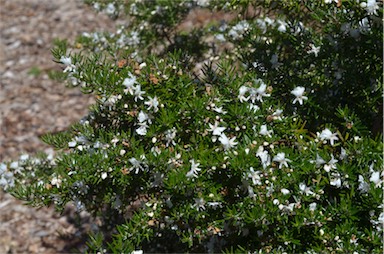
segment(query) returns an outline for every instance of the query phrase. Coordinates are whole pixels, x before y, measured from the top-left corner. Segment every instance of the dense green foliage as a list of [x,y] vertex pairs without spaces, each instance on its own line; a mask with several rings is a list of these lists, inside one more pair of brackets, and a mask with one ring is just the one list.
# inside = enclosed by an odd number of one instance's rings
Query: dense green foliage
[[[129,20],[130,26],[120,28],[113,34],[84,34],[72,45],[60,40],[52,51],[57,62],[65,65],[64,73],[70,86],[78,86],[84,93],[94,93],[97,98],[88,115],[64,133],[44,135],[43,140],[57,149],[57,156],[21,157],[19,161],[0,164],[0,184],[13,195],[34,205],[54,205],[60,210],[70,201],[78,211],[85,210],[102,219],[102,225],[90,238],[88,251],[131,252],[138,250],[149,252],[244,252],[304,253],[333,252],[381,253],[384,216],[382,188],[382,136],[374,125],[381,122],[382,86],[382,6],[374,1],[250,1],[163,1],[107,2],[88,0],[99,11],[105,11],[114,18],[121,15]],[[227,22],[214,20],[191,31],[180,30],[178,26],[192,9],[203,8],[235,14]]]

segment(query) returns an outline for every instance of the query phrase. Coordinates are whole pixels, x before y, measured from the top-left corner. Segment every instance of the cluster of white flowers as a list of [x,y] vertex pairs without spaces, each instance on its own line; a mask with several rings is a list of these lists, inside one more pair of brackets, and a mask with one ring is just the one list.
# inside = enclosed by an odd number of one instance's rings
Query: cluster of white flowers
[[[256,100],[262,102],[263,102],[263,97],[270,97],[270,95],[271,94],[267,93],[267,86],[261,79],[257,79],[256,78],[255,83],[259,85],[257,88],[252,87],[242,86],[240,87],[239,92],[238,99],[239,97],[240,102],[251,100],[252,103],[255,103]],[[246,93],[250,93],[249,94],[246,98]]]
[[100,6],[100,3],[96,2],[93,4],[93,8],[98,11],[102,11],[106,13],[108,15],[113,16],[117,14],[117,9],[115,4],[113,3],[109,3],[103,8],[104,7]]
[[75,148],[79,150],[80,151],[82,151],[86,149],[89,149],[91,144],[87,138],[85,136],[81,135],[82,136],[76,136],[73,141],[68,142],[68,147],[71,148]]
[[165,134],[166,147],[167,147],[172,144],[174,147],[176,144],[175,140],[177,132],[176,128],[173,127],[173,128],[166,131]]
[[[280,200],[274,199],[273,202],[273,204],[277,205],[280,211],[281,211],[281,215],[288,214],[292,214],[294,210],[295,206],[296,208],[296,203],[291,203],[283,204],[278,201]],[[281,192],[286,192],[285,190]]]
[[[378,219],[373,219],[377,216],[375,216],[375,212],[373,210],[369,212],[371,218],[370,221],[376,230],[377,232],[382,233],[384,229],[384,212],[381,212],[377,218]],[[383,205],[380,205],[378,208],[381,210],[383,210]]]
[[[208,123],[209,129],[205,129],[207,130],[205,131],[212,132],[212,142],[220,141],[220,142],[223,147],[225,151],[227,151],[233,148],[237,145],[237,142],[235,142],[236,136],[229,137],[223,132],[227,129],[225,128],[227,127],[219,126],[220,124],[224,124],[224,122],[218,114],[217,116],[214,124]],[[206,109],[212,110],[217,113],[225,115],[227,112],[222,108],[224,107],[219,107],[214,103],[210,103],[210,105],[206,107],[208,108]],[[216,99],[217,101],[221,101],[217,98]]]
[[262,33],[266,33],[269,28],[275,28],[279,31],[282,32],[286,32],[288,24],[283,20],[279,19],[275,20],[268,17],[264,17],[266,18],[260,18],[256,20],[256,22],[257,26],[261,29]]
[[9,171],[6,164],[5,163],[1,163],[0,166],[0,187],[6,190],[9,188],[14,187],[15,181],[13,172]]
[[194,0],[195,3],[199,6],[203,7],[207,7],[209,5],[210,1],[211,0]]
[[72,63],[72,59],[70,56],[66,57],[67,56],[61,56],[60,61],[62,63],[65,65],[65,69],[63,71],[64,73],[68,73],[68,81],[70,85],[75,86],[79,86],[84,87],[86,86],[85,82],[75,77],[75,74],[78,74],[78,71],[76,65]]
[[248,31],[250,27],[249,23],[245,20],[243,20],[241,21],[230,29],[228,32],[228,36],[234,39],[239,39],[243,38],[243,35]]
[[[134,96],[134,101],[136,102],[145,100],[144,99],[143,95],[147,93],[142,90],[141,86],[138,82],[136,76],[129,72],[128,77],[123,80],[122,84],[125,88],[123,93]],[[144,136],[147,134],[147,129],[152,122],[152,115],[148,112],[144,112],[142,109],[137,116],[138,121],[137,125],[139,126],[136,130],[137,134]],[[144,104],[148,106],[147,110],[155,113],[159,111],[159,101],[157,96],[151,97],[153,96],[147,96],[148,101],[144,101]],[[141,67],[145,66],[145,64],[140,64]],[[165,138],[169,139],[169,134]],[[168,146],[170,141],[168,141],[167,147]]]

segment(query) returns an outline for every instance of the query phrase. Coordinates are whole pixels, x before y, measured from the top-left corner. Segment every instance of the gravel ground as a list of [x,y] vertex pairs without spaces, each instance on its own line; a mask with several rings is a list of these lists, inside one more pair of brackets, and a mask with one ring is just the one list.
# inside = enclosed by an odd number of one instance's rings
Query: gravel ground
[[[83,32],[89,32],[111,30],[115,27],[114,23],[105,16],[95,13],[90,7],[83,5],[81,1],[71,0],[0,0],[0,161],[17,159],[20,154],[25,153],[33,154],[39,151],[48,151],[48,146],[39,141],[39,136],[48,132],[55,132],[63,130],[86,114],[88,105],[94,101],[91,96],[83,95],[78,89],[67,89],[64,84],[49,79],[47,74],[48,70],[60,70],[60,66],[52,61],[51,50],[54,38],[66,39],[70,41]],[[49,253],[72,252],[73,248],[81,247],[83,243],[81,237],[91,225],[89,218],[86,214],[82,214],[83,228],[74,227],[73,211],[69,208],[61,215],[56,213],[53,208],[47,208],[37,209],[28,207],[4,192],[0,192],[0,253]]]

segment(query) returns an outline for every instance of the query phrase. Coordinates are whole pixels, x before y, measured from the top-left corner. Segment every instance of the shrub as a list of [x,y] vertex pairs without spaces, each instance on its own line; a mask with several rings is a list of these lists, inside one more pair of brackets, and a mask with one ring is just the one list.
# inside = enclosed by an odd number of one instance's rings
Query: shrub
[[[257,3],[242,1],[230,3],[211,1],[150,1],[137,1],[131,4],[88,2],[101,11],[105,7],[107,12],[115,16],[124,11],[133,14],[132,27],[121,28],[114,34],[83,34],[75,44],[83,51],[68,50],[67,42],[58,42],[53,54],[57,62],[64,64],[69,86],[79,86],[84,92],[96,94],[97,101],[81,121],[62,133],[45,135],[42,140],[59,150],[56,157],[41,156],[36,159],[24,156],[18,161],[1,164],[1,185],[13,195],[34,205],[54,205],[60,210],[70,201],[78,211],[85,210],[102,219],[102,225],[90,238],[88,251],[129,252],[139,249],[145,252],[323,252],[381,252],[383,223],[382,186],[382,136],[370,133],[372,121],[376,117],[382,83],[380,50],[382,46],[378,41],[382,29],[375,19],[381,11],[376,2],[360,3],[353,2],[299,3],[295,1],[268,1]],[[219,25],[214,22],[187,34],[175,28],[190,10],[199,7],[238,12],[238,19]],[[251,14],[258,10],[270,15],[256,19]],[[188,41],[192,38],[201,46],[198,50]],[[355,53],[348,55],[347,47]],[[201,70],[195,68],[203,63]]]

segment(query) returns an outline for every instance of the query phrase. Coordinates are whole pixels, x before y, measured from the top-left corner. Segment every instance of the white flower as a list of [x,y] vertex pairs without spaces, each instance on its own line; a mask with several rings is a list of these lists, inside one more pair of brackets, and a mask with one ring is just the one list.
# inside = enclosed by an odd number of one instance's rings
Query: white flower
[[143,103],[146,105],[148,105],[148,108],[146,109],[151,110],[149,109],[153,108],[153,111],[156,112],[158,111],[158,108],[159,102],[156,96],[153,98],[149,96],[148,95],[149,100]]
[[368,18],[366,17],[362,19],[359,23],[359,31],[364,34],[365,33],[369,32],[371,30],[371,26]]
[[113,15],[115,13],[116,9],[113,3],[109,3],[106,8],[105,11],[108,15]]
[[375,187],[379,187],[381,185],[382,181],[380,174],[380,172],[378,171],[373,171],[369,180],[375,184]]
[[135,170],[135,174],[138,174],[139,170],[145,171],[144,170],[144,169],[142,165],[141,166],[142,162],[133,157],[128,160],[132,165],[132,167],[130,169],[131,172],[134,168]]
[[121,95],[111,95],[110,98],[109,96],[107,100],[105,97],[105,100],[103,104],[106,106],[109,106],[111,108],[114,104],[115,106],[116,102],[122,98]]
[[230,139],[229,139],[223,132],[219,138],[219,140],[222,144],[224,148],[224,150],[227,150],[235,146],[236,144],[237,146],[237,142],[233,141],[237,138],[235,137],[234,137]]
[[0,177],[0,187],[5,189],[6,190],[10,187],[14,187],[15,177],[14,179],[14,174],[11,172],[4,172]]
[[278,56],[275,54],[273,54],[271,59],[270,62],[272,64],[272,68],[275,69],[276,69],[283,64],[279,62],[278,61]]
[[68,147],[71,148],[75,147],[77,144],[77,142],[75,141],[72,141],[68,142]]
[[190,159],[191,167],[190,171],[187,172],[186,176],[189,178],[193,177],[197,178],[199,176],[197,175],[199,171],[202,171],[200,170],[202,169],[197,167],[201,164],[199,163],[194,163],[196,162],[192,159],[191,161]]
[[51,183],[52,185],[56,185],[58,189],[59,187],[60,189],[60,186],[62,182],[63,181],[59,178],[55,177],[51,180]]
[[248,173],[248,177],[251,178],[254,185],[260,185],[262,184],[260,175],[260,171],[254,171],[253,167],[250,167],[250,172]]
[[125,78],[123,82],[123,85],[127,88],[123,91],[127,94],[128,92],[132,95],[133,95],[134,87],[134,86],[137,82],[136,81],[136,77],[130,73],[128,73],[129,77],[130,78]]
[[284,110],[278,109],[272,114],[273,120],[282,120],[282,115],[283,111]]
[[216,120],[214,125],[210,124],[209,125],[210,129],[208,129],[208,131],[212,131],[213,132],[212,135],[221,136],[223,131],[227,128],[223,127],[220,127],[218,126],[219,122],[217,121]]
[[1,163],[0,166],[0,175],[1,175],[5,173],[7,169],[7,165],[5,163]]
[[362,2],[360,5],[361,7],[366,9],[367,13],[370,15],[375,14],[373,15],[378,15],[377,12],[378,8],[379,10],[380,8],[376,0],[367,0],[367,2]]
[[217,40],[221,42],[225,42],[226,40],[223,34],[219,34],[215,35],[215,37]]
[[337,174],[333,174],[333,176],[330,180],[330,185],[337,187],[335,188],[340,188],[342,184],[341,181],[341,177],[339,173],[335,173]]
[[294,104],[298,101],[301,106],[303,104],[303,100],[307,100],[309,98],[305,96],[303,96],[303,95],[305,91],[305,88],[300,86],[298,88],[297,86],[294,90],[290,91],[292,92],[290,93],[297,97],[293,100],[293,104]]
[[356,143],[362,140],[362,138],[358,136],[354,136],[354,142]]
[[365,181],[362,175],[359,175],[358,180],[359,183],[358,190],[360,190],[361,193],[367,193],[369,191],[370,187],[368,183],[366,182]]
[[335,159],[333,155],[331,155],[331,159],[328,163],[324,165],[324,169],[326,172],[330,172],[331,169],[337,169],[337,165],[335,164],[339,161]]
[[340,157],[339,155],[340,160],[345,160],[343,159],[347,158],[347,154],[346,150],[342,147],[341,146],[341,150]]
[[270,185],[271,186],[266,186],[267,193],[266,194],[267,197],[270,197],[271,195],[275,190],[274,191],[274,186],[272,182]]
[[101,175],[101,177],[103,180],[107,178],[107,172],[103,172]]
[[141,89],[141,85],[139,84],[132,89],[134,89],[134,93],[133,95],[135,96],[135,100],[137,103],[137,99],[143,100],[144,98],[141,96],[146,93],[144,92],[146,91],[142,91]]
[[165,139],[167,143],[166,144],[167,148],[170,144],[175,145],[176,145],[176,144],[174,140],[176,136],[176,129],[174,128],[171,129],[166,131],[165,134]]
[[323,130],[319,136],[322,141],[327,140],[329,140],[331,145],[334,145],[334,141],[337,140],[339,140],[338,136],[337,138],[337,133],[333,133],[327,128],[324,130]]
[[267,25],[264,19],[257,19],[256,22],[259,27],[262,31],[264,34],[267,30]]
[[140,39],[139,34],[137,31],[133,31],[130,33],[130,37],[128,39],[127,44],[131,46],[138,45],[140,43]]
[[140,111],[138,115],[138,119],[140,123],[142,123],[148,120],[149,119],[148,114],[144,113],[146,112]]
[[239,97],[240,102],[248,101],[249,97],[245,97],[245,93],[249,91],[249,88],[245,86],[241,86],[239,90],[239,94],[238,99]]
[[29,159],[29,155],[28,154],[24,154],[20,156],[20,161],[25,161]]
[[277,20],[278,26],[278,28],[277,28],[279,32],[286,32],[287,23],[286,22],[281,20]]
[[194,207],[198,210],[205,210],[205,200],[202,198],[195,198],[195,204],[191,207]]
[[316,210],[317,205],[318,204],[314,202],[310,204],[309,205],[309,210],[312,211]]
[[195,1],[198,6],[205,7],[209,5],[210,0],[195,0]]
[[143,254],[143,251],[141,250],[135,250],[130,253],[132,254]]
[[274,24],[275,20],[268,17],[265,17],[264,19],[267,24],[271,26],[272,25]]
[[317,47],[313,44],[311,44],[311,49],[308,51],[306,52],[309,54],[313,53],[317,58],[319,51],[320,53],[320,46]]
[[155,174],[154,172],[153,178],[153,182],[151,183],[153,187],[156,187],[161,186],[164,178],[164,174],[162,173],[156,172]]
[[282,153],[278,153],[275,157],[274,155],[273,161],[278,162],[279,164],[279,169],[281,169],[283,165],[286,167],[288,167],[288,162],[292,162],[290,161],[292,160],[285,158],[285,154],[284,152],[280,152]]
[[148,126],[149,125],[143,124],[138,128],[136,130],[137,134],[142,135],[140,136],[145,136],[147,134],[147,130]]
[[73,64],[72,63],[71,59],[72,58],[68,57],[61,56],[60,61],[62,63],[65,65],[66,65],[66,67],[63,72],[74,72],[76,70],[76,66]]
[[255,89],[256,88],[250,88],[249,90],[250,94],[250,98],[253,104],[254,102],[255,104],[255,100],[263,102],[263,97],[269,97],[270,95],[271,94],[267,94],[266,91],[267,85],[260,79],[256,79],[256,81],[255,82],[260,84],[260,86],[259,87]]
[[256,156],[260,158],[262,165],[264,169],[270,165],[271,163],[271,159],[269,153],[268,155],[268,151],[264,150],[264,148],[263,146],[259,146],[258,150],[256,154]]
[[255,113],[261,108],[257,105],[250,103],[248,106],[249,109],[251,110]]
[[222,114],[226,114],[227,112],[228,111],[224,111],[222,107],[216,107],[216,106],[212,109],[216,112]]
[[289,213],[293,212],[294,206],[295,208],[295,203],[290,203],[289,205],[285,205],[281,204],[277,207],[282,211],[282,214],[291,214]]
[[287,195],[291,192],[287,189],[283,188],[282,190],[281,188],[281,192],[283,195]]
[[208,202],[208,205],[214,209],[216,209],[218,207],[222,207],[222,204],[220,202],[216,202],[212,201],[214,202]]
[[327,4],[336,3],[339,1],[337,0],[324,0],[324,2]]
[[316,167],[319,167],[326,163],[326,161],[321,157],[317,154],[316,156],[316,160],[311,160],[310,163],[316,163]]
[[268,132],[267,127],[266,125],[261,125],[260,129],[259,134],[265,136],[272,137],[271,134],[271,133],[274,131],[270,130]]
[[249,24],[246,20],[242,20],[236,25],[231,28],[228,33],[229,36],[234,38],[235,39],[241,38],[244,33],[249,29]]
[[67,66],[71,65],[72,63],[71,58],[69,57],[61,56],[60,61],[62,63]]
[[93,6],[93,8],[99,11],[100,9],[100,4],[98,3],[94,3]]
[[307,187],[305,183],[301,183],[299,184],[299,188],[301,192],[302,193],[306,195],[306,196],[314,194],[310,189],[311,188]]

